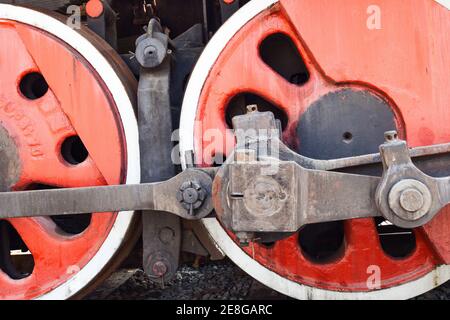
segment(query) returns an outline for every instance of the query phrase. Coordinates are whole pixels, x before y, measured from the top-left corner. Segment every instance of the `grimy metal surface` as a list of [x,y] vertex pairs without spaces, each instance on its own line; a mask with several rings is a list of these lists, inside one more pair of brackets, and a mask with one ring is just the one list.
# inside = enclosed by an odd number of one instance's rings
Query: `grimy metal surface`
[[[153,18],[148,25],[147,32],[137,39],[136,58],[140,65],[140,72],[138,92],[138,115],[141,158],[141,182],[156,182],[168,179],[175,175],[175,169],[171,158],[172,148],[171,136],[173,131],[171,113],[170,85],[171,79],[172,57],[167,54],[169,38],[163,33],[160,24]],[[162,282],[170,280],[175,274],[178,267],[181,244],[181,223],[179,218],[175,215],[159,211],[143,211],[142,217],[143,229],[142,235],[143,247],[143,266],[146,273],[155,281]]]
[[[381,165],[382,161],[380,153],[365,154],[356,156],[334,159],[323,160],[310,158],[295,152],[284,143],[280,141],[276,143],[277,151],[277,156],[280,160],[287,161],[293,161],[305,168],[326,171],[336,171],[344,169],[349,169],[358,167],[358,171],[366,166]],[[262,137],[257,134],[265,133],[278,132],[277,135],[281,133],[279,120],[275,119],[273,113],[269,112],[256,112],[233,118],[233,126],[236,130],[238,148],[247,144],[251,148],[256,149],[261,142]],[[432,175],[438,175],[444,173],[450,176],[450,170],[442,167],[448,167],[443,163],[438,162],[447,159],[450,153],[450,143],[432,145],[412,148],[408,150],[410,156],[414,162],[419,168],[423,168]],[[382,169],[373,171],[368,172],[372,175],[378,173],[381,177]],[[427,165],[427,163],[433,163],[433,166]],[[270,153],[270,150],[265,151]]]
[[348,88],[326,94],[313,103],[300,117],[297,129],[297,135],[300,142],[296,150],[300,154],[309,158],[326,160],[343,158],[377,153],[379,145],[384,142],[384,132],[396,129],[395,116],[387,101],[370,90],[364,90]]
[[[220,220],[230,229],[237,232],[294,232],[307,224],[380,216],[375,200],[375,194],[380,178],[374,177],[305,169],[293,162],[271,163],[267,161],[259,163],[255,162],[230,164],[221,180],[222,209],[217,213]],[[277,166],[277,173],[273,175],[268,175],[263,172],[270,166]]]
[[[433,178],[420,171],[412,162],[409,149],[405,141],[399,140],[395,131],[385,133],[386,142],[380,146],[381,155],[362,158],[370,161],[376,158],[381,158],[384,170],[382,178],[378,177],[303,168],[302,162],[314,168],[316,160],[309,159],[291,152],[279,139],[279,123],[271,112],[258,112],[256,106],[249,106],[247,115],[233,117],[233,121],[236,137],[236,149],[225,165],[221,167],[214,181],[213,193],[216,212],[218,217],[227,228],[238,233],[238,238],[245,238],[245,243],[253,238],[249,232],[294,232],[307,224],[383,216],[395,225],[405,228],[413,228],[421,226],[428,222],[450,201],[449,192],[450,178]],[[418,179],[416,183],[408,183],[395,194],[392,188],[413,178]],[[420,155],[433,153],[435,146],[428,146],[429,150],[421,149],[415,153]],[[352,157],[342,161],[334,160],[334,165],[354,164]],[[278,159],[280,148],[283,152],[284,162]],[[320,165],[327,167],[327,160],[321,160]],[[448,147],[438,146],[435,150],[440,151]]]

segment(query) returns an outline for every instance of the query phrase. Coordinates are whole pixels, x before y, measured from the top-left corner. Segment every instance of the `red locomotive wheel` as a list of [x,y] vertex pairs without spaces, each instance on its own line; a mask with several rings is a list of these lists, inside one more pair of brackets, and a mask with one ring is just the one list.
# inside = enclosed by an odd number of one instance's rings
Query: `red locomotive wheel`
[[[137,126],[129,93],[134,91],[135,81],[114,51],[91,33],[85,30],[77,32],[55,18],[33,10],[7,5],[0,5],[0,114],[0,125],[3,130],[2,143],[8,145],[8,160],[15,165],[14,180],[6,186],[16,190],[59,187],[76,187],[139,182],[139,162],[137,139]],[[68,298],[82,291],[106,270],[124,248],[121,243],[129,237],[135,222],[131,213],[94,213],[84,216],[25,218],[1,221],[0,299]],[[115,63],[114,70],[109,63]]]
[[[445,54],[449,45],[450,13],[447,9],[433,0],[396,1],[382,0],[358,0],[338,1],[316,0],[264,0],[250,2],[228,21],[209,43],[192,75],[186,94],[181,121],[181,151],[194,150],[198,163],[209,165],[220,155],[228,155],[234,146],[229,121],[233,115],[245,112],[245,105],[256,103],[263,110],[271,110],[283,122],[283,139],[292,149],[311,157],[340,157],[373,152],[383,140],[383,129],[396,129],[411,147],[450,142],[449,77],[450,57]],[[450,261],[450,213],[444,209],[430,224],[415,230],[399,230],[387,222],[373,219],[350,220],[341,223],[308,227],[285,239],[263,244],[255,242],[244,248],[239,247],[232,232],[224,229],[214,218],[204,222],[218,246],[249,274],[274,289],[297,298],[408,298],[432,289],[450,278],[449,268],[445,265]],[[210,131],[222,133],[222,138],[213,139]],[[339,154],[343,150],[351,154]]]

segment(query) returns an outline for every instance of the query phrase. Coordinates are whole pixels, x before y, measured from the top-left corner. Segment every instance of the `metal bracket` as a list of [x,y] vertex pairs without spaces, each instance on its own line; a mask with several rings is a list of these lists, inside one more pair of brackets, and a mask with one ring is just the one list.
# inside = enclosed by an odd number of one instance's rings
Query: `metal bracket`
[[291,161],[280,161],[274,158],[268,158],[258,161],[253,150],[238,150],[235,154],[235,161],[223,167],[215,178],[213,194],[215,198],[215,207],[218,218],[230,229],[237,232],[294,232],[307,224],[359,218],[373,217],[380,215],[375,202],[375,194],[380,178],[375,177],[306,169]]
[[[167,179],[175,175],[175,170],[171,156],[172,152],[172,125],[170,91],[171,60],[168,51],[169,37],[164,34],[161,26],[156,19],[151,19],[149,23],[145,34],[136,40],[136,59],[141,66],[138,93],[138,113],[141,161],[141,182],[154,182]],[[143,229],[143,269],[156,282],[162,282],[170,280],[175,274],[178,268],[181,245],[181,223],[179,217],[160,211],[144,212],[142,217]],[[177,197],[175,201],[183,207],[182,202]]]
[[[379,147],[382,153],[349,158],[332,160],[318,160],[306,158],[292,151],[280,141],[278,124],[272,113],[258,112],[255,106],[249,106],[249,113],[233,118],[233,124],[237,141],[237,145],[234,153],[219,171],[215,178],[213,192],[216,214],[224,225],[235,232],[243,243],[250,241],[255,233],[281,232],[285,233],[294,232],[307,224],[359,218],[382,216],[401,227],[410,228],[420,226],[429,221],[446,203],[450,202],[450,178],[433,178],[420,171],[411,161],[412,154],[422,166],[427,155],[446,155],[450,150],[450,144],[408,149],[406,142],[395,139]],[[372,176],[329,171],[340,169],[373,165],[381,161],[384,165],[383,178]]]
[[136,58],[143,68],[154,68],[160,66],[166,58],[168,51],[169,40],[168,36],[164,33],[161,26],[157,20],[153,18],[149,23],[145,34],[141,35],[136,41]]
[[[427,223],[445,206],[450,203],[450,177],[436,178],[428,176],[420,170],[413,164],[408,147],[405,141],[398,139],[396,132],[387,132],[385,135],[386,142],[380,146],[380,150],[384,168],[384,173],[376,194],[377,204],[383,216],[397,226],[405,228],[413,228],[421,226]],[[430,149],[435,148],[432,145]]]

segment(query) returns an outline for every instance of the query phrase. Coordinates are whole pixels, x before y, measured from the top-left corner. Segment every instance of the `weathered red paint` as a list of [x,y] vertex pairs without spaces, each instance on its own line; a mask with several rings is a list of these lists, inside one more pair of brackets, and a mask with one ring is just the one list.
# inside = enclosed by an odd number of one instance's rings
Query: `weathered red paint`
[[[216,153],[229,154],[233,147],[234,139],[224,139],[225,148],[208,148],[212,142],[202,137],[202,133],[211,128],[225,132],[227,125],[225,121],[225,111],[227,104],[233,97],[242,92],[256,93],[284,110],[288,117],[288,124],[283,134],[284,141],[294,148],[297,143],[295,130],[299,118],[309,105],[323,95],[343,87],[369,88],[390,102],[396,117],[397,126],[401,136],[412,146],[419,146],[450,141],[450,110],[448,106],[450,102],[449,79],[450,58],[447,54],[450,48],[450,18],[448,10],[431,0],[394,1],[390,0],[352,0],[338,1],[316,0],[281,0],[279,4],[269,8],[250,22],[237,33],[220,55],[212,69],[202,91],[196,119],[202,123],[195,130],[195,146],[206,162]],[[403,259],[394,259],[385,254],[380,245],[374,222],[370,219],[353,220],[345,222],[345,246],[340,257],[326,264],[311,263],[302,253],[297,240],[297,234],[269,248],[254,243],[244,250],[263,265],[283,276],[300,283],[331,290],[354,291],[367,291],[368,268],[373,265],[381,267],[381,288],[387,288],[419,278],[430,271],[437,265],[450,260],[449,211],[444,210],[435,220],[424,228],[415,230],[417,241],[417,248],[411,255]],[[281,32],[289,35],[298,48],[311,74],[309,82],[302,86],[290,84],[268,67],[259,57],[258,46],[268,35]],[[381,29],[370,30],[367,21],[371,13],[368,9],[372,5],[377,5],[381,10]]]
[[[13,138],[17,146],[22,166],[20,178],[13,189],[20,190],[26,188],[35,183],[61,187],[73,187],[123,183],[126,164],[123,136],[115,104],[102,81],[90,65],[71,48],[47,33],[23,24],[7,21],[0,21],[0,43],[5,44],[0,47],[0,123]],[[27,299],[39,296],[64,282],[84,266],[95,254],[108,234],[116,218],[116,213],[93,214],[90,226],[81,235],[71,236],[62,234],[49,218],[34,218],[10,219],[11,223],[19,233],[32,253],[35,261],[34,271],[29,277],[19,280],[13,280],[0,270],[0,299]],[[36,100],[29,100],[20,93],[18,87],[21,77],[31,71],[38,71],[43,75],[49,86],[49,91],[42,97]],[[65,162],[60,153],[60,147],[65,138],[74,135],[79,135],[91,155],[80,165],[71,165]]]

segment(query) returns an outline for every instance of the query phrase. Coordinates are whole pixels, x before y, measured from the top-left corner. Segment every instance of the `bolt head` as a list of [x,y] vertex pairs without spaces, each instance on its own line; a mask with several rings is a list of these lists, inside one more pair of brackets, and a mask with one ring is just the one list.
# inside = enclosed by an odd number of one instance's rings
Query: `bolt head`
[[402,208],[409,212],[415,212],[419,210],[423,207],[424,203],[424,199],[422,193],[416,189],[410,188],[403,191],[400,196],[400,204]]
[[238,239],[240,247],[247,247],[254,237],[254,234],[251,232],[237,232],[236,235]]
[[198,182],[194,181],[185,181],[182,185],[177,193],[177,199],[180,203],[190,214],[194,214],[193,210],[200,208],[206,198],[206,192]]
[[156,52],[157,54],[157,48],[154,46],[152,45],[148,45],[150,46],[145,47],[144,52],[144,56],[150,56],[155,54]]
[[385,140],[387,143],[395,141],[398,139],[398,135],[397,131],[388,131],[384,133]]
[[162,261],[157,261],[153,264],[152,268],[153,274],[158,277],[162,277],[163,276],[167,273],[168,269],[168,268],[164,262]]
[[171,243],[174,240],[175,236],[175,231],[168,227],[165,227],[161,229],[159,233],[159,238],[162,243],[167,244]]
[[412,179],[404,179],[393,186],[390,191],[388,197],[388,203],[390,208],[395,215],[403,220],[411,222],[419,220],[425,217],[429,212],[432,206],[432,196],[430,191],[426,185],[419,181]]
[[183,191],[183,200],[185,203],[192,204],[196,203],[198,201],[199,195],[197,190],[193,188],[189,188]]
[[163,43],[157,39],[146,36],[144,36],[136,41],[137,43],[135,55],[137,60],[143,67],[148,68],[153,68],[160,65],[166,57],[166,53],[167,49]]

